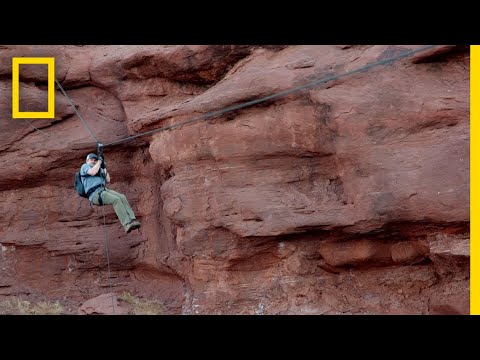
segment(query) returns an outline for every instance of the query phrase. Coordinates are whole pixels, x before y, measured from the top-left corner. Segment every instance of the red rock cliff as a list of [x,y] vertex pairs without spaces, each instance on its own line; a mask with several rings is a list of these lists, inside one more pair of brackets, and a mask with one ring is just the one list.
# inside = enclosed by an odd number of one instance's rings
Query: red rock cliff
[[[349,71],[420,46],[0,46],[0,212],[0,299],[15,296],[36,300],[58,300],[73,312],[86,300],[108,292],[126,292],[160,300],[171,314],[404,314],[469,313],[469,49],[461,46],[443,46],[272,101],[141,138],[104,149],[112,179],[111,188],[126,195],[143,226],[126,236],[111,206],[93,209],[73,191],[73,174],[96,145],[59,90],[56,94],[56,117],[53,121],[11,119],[11,58],[18,56],[55,56],[57,76],[97,137],[105,143],[171,124],[325,77]],[[35,112],[46,100],[46,71],[27,65],[20,70],[22,107]],[[107,236],[111,275],[108,270],[104,236]]]

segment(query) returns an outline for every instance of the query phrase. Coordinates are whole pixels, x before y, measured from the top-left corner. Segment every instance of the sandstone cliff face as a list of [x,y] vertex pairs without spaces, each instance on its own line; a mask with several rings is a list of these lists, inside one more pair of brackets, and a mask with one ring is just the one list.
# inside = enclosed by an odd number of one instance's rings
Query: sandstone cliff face
[[[96,145],[59,90],[56,94],[56,118],[52,121],[11,119],[11,58],[15,56],[55,56],[57,76],[96,135],[104,143],[171,124],[318,79],[357,68],[373,61],[389,58],[417,46],[7,46],[0,47],[0,194],[0,299],[15,296],[36,300],[58,300],[73,312],[85,301],[105,293],[129,293],[160,300],[170,314],[404,314],[469,313],[469,48],[445,46],[387,65],[343,78],[286,97],[106,148],[105,152],[112,179],[111,188],[126,195],[143,226],[140,230],[125,235],[111,206],[90,209],[88,201],[77,196],[72,187],[73,174]],[[44,105],[47,72],[27,65],[20,70],[22,107],[34,111]],[[108,242],[111,277],[108,270],[105,236]]]

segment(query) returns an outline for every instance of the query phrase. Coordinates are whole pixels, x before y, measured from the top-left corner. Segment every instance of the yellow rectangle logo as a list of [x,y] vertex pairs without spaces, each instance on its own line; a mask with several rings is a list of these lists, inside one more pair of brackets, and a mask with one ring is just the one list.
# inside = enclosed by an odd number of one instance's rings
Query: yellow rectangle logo
[[[24,119],[39,118],[48,118],[53,119],[55,115],[55,65],[54,58],[48,58],[40,57],[36,58],[26,57],[14,57],[12,60],[12,118],[20,118]],[[23,112],[19,111],[19,64],[38,64],[47,65],[48,73],[48,107],[46,112]]]

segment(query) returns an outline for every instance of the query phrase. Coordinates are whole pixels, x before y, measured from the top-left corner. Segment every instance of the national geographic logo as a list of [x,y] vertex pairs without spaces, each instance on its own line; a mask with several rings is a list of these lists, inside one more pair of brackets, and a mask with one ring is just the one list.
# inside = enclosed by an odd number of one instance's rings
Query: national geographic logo
[[[36,58],[28,57],[14,57],[12,60],[12,118],[33,119],[44,118],[53,119],[55,116],[55,61],[53,57],[40,57]],[[23,112],[19,110],[20,106],[19,101],[19,66],[21,65],[34,64],[47,65],[48,71],[48,107],[46,112]]]

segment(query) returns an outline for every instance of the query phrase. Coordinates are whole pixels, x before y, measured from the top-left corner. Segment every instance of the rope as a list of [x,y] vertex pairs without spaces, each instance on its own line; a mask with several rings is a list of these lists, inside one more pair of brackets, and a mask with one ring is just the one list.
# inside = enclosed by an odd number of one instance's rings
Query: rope
[[[106,225],[105,208],[103,204],[102,208],[103,212],[104,226],[105,234],[105,238],[104,242],[106,251],[107,262],[109,283],[110,291],[112,292],[111,270],[110,267],[109,251],[108,246],[108,238]],[[115,316],[115,306],[114,297],[112,294],[112,301],[113,313]],[[101,193],[98,195],[101,196]]]
[[132,140],[139,137],[174,128],[209,118],[224,114],[225,113],[255,105],[263,102],[285,96],[296,92],[315,87],[321,84],[360,72],[366,71],[374,67],[395,62],[401,59],[422,51],[438,46],[436,45],[428,45],[418,49],[407,51],[393,58],[378,61],[353,70],[332,76],[327,77],[295,87],[257,99],[231,106],[226,107],[222,109],[192,118],[188,120],[171,125],[137,134],[115,141],[105,144],[104,147],[118,144]]
[[73,102],[67,94],[62,86],[58,81],[56,78],[55,81],[58,86],[72,107],[75,112],[91,135],[97,143],[100,143],[99,139],[96,137],[88,125],[80,114],[77,110],[76,107]]

